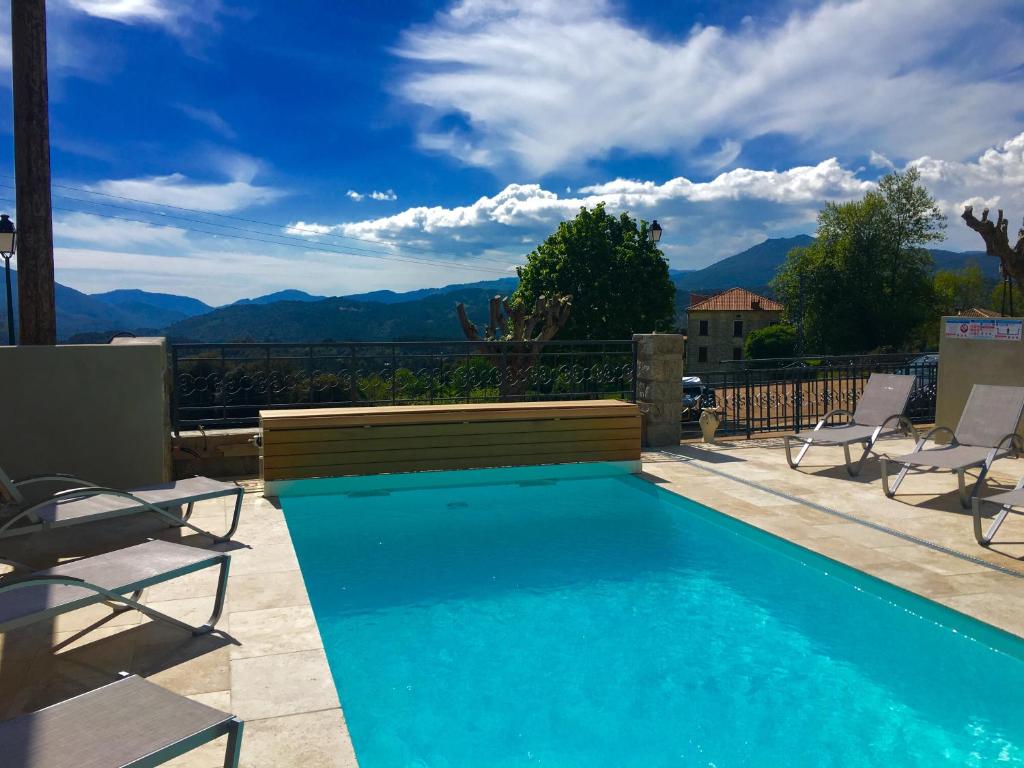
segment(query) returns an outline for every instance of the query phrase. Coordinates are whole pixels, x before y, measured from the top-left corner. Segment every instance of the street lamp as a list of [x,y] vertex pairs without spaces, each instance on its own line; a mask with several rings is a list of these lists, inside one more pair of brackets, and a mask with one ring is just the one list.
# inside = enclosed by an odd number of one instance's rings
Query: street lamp
[[14,256],[16,245],[16,227],[7,214],[0,214],[0,254],[4,259],[5,263],[8,342],[11,347],[15,344],[14,317],[10,266],[10,260]]
[[649,239],[652,243],[656,244],[660,241],[662,233],[662,228],[655,218],[649,230]]

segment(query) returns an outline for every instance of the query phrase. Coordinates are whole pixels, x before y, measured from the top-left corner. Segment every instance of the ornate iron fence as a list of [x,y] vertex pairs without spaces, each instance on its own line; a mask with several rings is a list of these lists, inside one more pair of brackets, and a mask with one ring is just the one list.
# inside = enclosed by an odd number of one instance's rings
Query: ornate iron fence
[[684,438],[701,434],[696,420],[702,407],[717,407],[722,414],[720,433],[750,436],[755,433],[810,429],[831,410],[841,407],[853,411],[864,385],[872,372],[912,374],[916,379],[906,413],[916,423],[934,422],[937,385],[938,354],[902,354],[765,359],[739,362],[715,371],[699,373],[703,388],[698,401],[682,408]]
[[524,345],[513,342],[491,345],[484,351],[474,342],[417,342],[293,344],[174,344],[171,351],[172,379],[172,423],[174,430],[256,425],[260,409],[419,404],[611,397],[636,400],[636,349],[632,341],[535,342],[536,354],[524,358]]

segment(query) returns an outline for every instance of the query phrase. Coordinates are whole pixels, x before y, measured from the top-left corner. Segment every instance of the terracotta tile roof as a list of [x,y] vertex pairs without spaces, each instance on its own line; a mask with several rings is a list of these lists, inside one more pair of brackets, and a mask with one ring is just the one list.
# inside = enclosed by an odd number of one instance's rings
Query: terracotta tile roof
[[702,299],[690,305],[687,311],[746,311],[750,310],[781,311],[785,308],[780,302],[754,293],[748,290],[736,287],[707,298],[693,296]]
[[994,310],[975,307],[970,309],[960,311],[957,315],[963,317],[988,318],[1000,317],[1000,313]]

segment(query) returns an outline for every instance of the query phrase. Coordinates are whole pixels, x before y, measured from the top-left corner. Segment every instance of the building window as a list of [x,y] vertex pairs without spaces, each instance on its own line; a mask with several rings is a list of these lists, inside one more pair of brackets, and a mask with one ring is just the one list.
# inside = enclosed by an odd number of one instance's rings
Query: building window
[[738,347],[733,347],[733,361],[739,361],[743,359],[743,352],[742,348]]
[[708,349],[706,346],[698,347],[698,362],[705,363],[708,361]]
[[743,320],[735,320],[733,326],[733,337],[743,337]]
[[699,328],[698,335],[703,336],[709,336],[709,324],[707,320],[699,320]]

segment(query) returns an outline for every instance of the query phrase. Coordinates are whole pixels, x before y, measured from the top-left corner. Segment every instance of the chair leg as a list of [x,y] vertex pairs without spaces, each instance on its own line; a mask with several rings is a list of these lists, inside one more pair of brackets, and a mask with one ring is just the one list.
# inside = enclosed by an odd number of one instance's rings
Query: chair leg
[[889,479],[889,468],[888,464],[889,460],[885,457],[880,457],[881,469],[881,476],[884,494],[888,497],[892,499],[909,470],[910,464],[903,464],[894,482],[890,488]]
[[966,469],[956,470],[958,481],[959,497],[962,508],[967,509],[971,509],[972,505],[972,500],[976,497],[978,492],[982,487],[990,465],[987,461],[980,468],[978,477],[969,492],[966,487]]
[[224,536],[215,538],[215,543],[220,543],[224,541],[230,540],[235,533],[239,524],[241,510],[244,498],[244,489],[239,487],[235,495],[232,520],[229,529]]
[[[783,437],[787,462],[791,468],[796,469],[799,465],[811,444],[810,440],[804,440],[791,435],[787,435]],[[791,440],[797,440],[803,444],[795,459],[792,456]]]
[[224,554],[221,559],[217,590],[215,597],[214,604],[210,617],[204,625],[195,628],[191,628],[194,635],[199,635],[206,634],[212,631],[219,620],[223,610],[226,594],[230,564],[230,555]]
[[242,738],[244,727],[244,722],[237,718],[233,718],[229,726],[227,742],[224,763],[224,768],[237,768],[239,764]]
[[1010,505],[1003,505],[1000,510],[995,516],[987,532],[983,533],[982,528],[981,506],[986,500],[975,497],[972,504],[973,518],[973,525],[975,537],[978,543],[982,546],[988,547],[991,543],[995,535],[999,528],[1008,516],[1012,510]]
[[855,477],[859,475],[862,469],[863,463],[871,450],[872,444],[870,441],[864,441],[861,455],[855,464],[852,462],[849,449],[849,444],[843,444],[846,462],[846,468],[850,477]]

